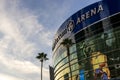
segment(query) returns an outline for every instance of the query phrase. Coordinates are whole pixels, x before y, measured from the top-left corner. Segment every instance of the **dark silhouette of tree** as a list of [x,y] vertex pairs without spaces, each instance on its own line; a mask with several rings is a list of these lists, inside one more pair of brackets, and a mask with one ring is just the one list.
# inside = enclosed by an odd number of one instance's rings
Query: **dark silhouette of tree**
[[36,58],[40,60],[41,64],[41,80],[42,80],[42,74],[43,62],[47,60],[48,60],[47,55],[47,53],[46,55],[43,51],[42,53],[38,53],[38,56]]
[[73,44],[72,39],[67,38],[62,41],[64,42],[61,42],[61,46],[62,44],[65,48],[66,46],[67,51],[68,61],[69,65],[70,73],[71,80],[72,80],[72,72],[70,62],[70,49],[69,51],[70,45],[71,47],[74,43]]

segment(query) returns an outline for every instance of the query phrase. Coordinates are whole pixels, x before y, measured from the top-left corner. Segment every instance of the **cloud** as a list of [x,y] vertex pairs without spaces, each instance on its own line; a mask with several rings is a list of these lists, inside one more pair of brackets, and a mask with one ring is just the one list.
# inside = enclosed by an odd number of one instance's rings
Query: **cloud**
[[[14,73],[15,71],[20,73],[23,73],[23,74],[39,73],[39,70],[40,70],[39,67],[36,66],[32,63],[28,61],[20,61],[20,60],[17,60],[11,57],[5,57],[5,56],[2,56],[0,57],[0,60],[3,60],[1,61],[1,64],[3,64],[5,67],[8,67],[11,71],[14,70]],[[8,67],[9,66],[9,67]]]
[[[39,22],[38,17],[27,10],[27,8],[21,9],[19,5],[19,0],[14,0],[11,2],[8,0],[0,0],[0,34],[3,34],[1,35],[0,36],[0,57],[0,66],[2,70],[0,70],[0,80],[8,80],[9,77],[9,80],[33,80],[33,79],[38,80],[40,76],[40,66],[35,63],[34,64],[33,58],[35,58],[35,54],[38,49],[41,50],[43,48],[38,45],[47,46],[51,46],[51,32],[48,30]],[[44,75],[43,75],[46,80],[50,78],[49,77],[48,69],[43,68]],[[34,74],[34,76],[32,75],[31,77],[31,74]],[[46,43],[47,42],[49,43]],[[2,76],[4,77],[1,77]],[[36,79],[35,78],[36,76]]]
[[[10,38],[11,42],[9,43],[15,42],[12,44],[15,48],[14,49],[15,52],[24,53],[29,50],[32,50],[30,49],[34,50],[34,49],[35,48],[39,46],[39,45],[46,46],[50,46],[52,45],[51,42],[52,41],[51,36],[52,35],[50,31],[48,30],[41,24],[40,23],[37,16],[36,16],[31,13],[26,9],[22,10],[20,10],[19,5],[16,3],[19,3],[19,1],[13,0],[16,1],[12,3],[8,1],[8,2],[7,4],[7,0],[3,1],[3,3],[5,5],[1,6],[4,8],[1,10],[0,16],[1,14],[0,25],[0,32],[6,36]],[[8,6],[12,6],[13,4],[14,6],[9,8]],[[10,9],[9,10],[7,9],[6,8],[6,7]],[[32,49],[32,47],[34,47],[33,49]],[[27,52],[29,53],[31,51]],[[4,41],[3,42],[4,44]]]
[[[8,56],[7,57],[5,55],[3,55],[1,53],[0,60],[1,60],[1,64],[4,64],[4,66],[8,67],[9,69],[17,71],[17,72],[20,72],[25,74],[30,74],[30,73],[39,73],[39,70],[40,70],[39,67],[28,61],[20,61],[20,60],[16,60],[16,59],[12,58],[12,56]],[[9,63],[9,64],[8,64]],[[8,67],[9,66],[9,67]]]
[[13,76],[8,75],[4,74],[1,74],[0,72],[0,80],[25,80],[23,79],[19,79]]
[[[15,58],[9,55],[1,54],[0,53],[1,57],[0,55],[0,62],[1,60],[0,65],[4,66],[0,68],[3,70],[1,71],[8,73],[6,74],[11,74],[12,72],[12,75],[18,77],[19,78],[20,77],[25,78],[27,79],[26,80],[32,77],[30,76],[26,78],[26,76],[25,75],[35,74],[39,74],[40,76],[40,66],[38,66],[29,61],[22,61],[18,60]],[[49,73],[48,69],[43,68],[43,73],[44,73],[43,77],[49,78],[48,72]],[[0,52],[3,53],[5,52]]]

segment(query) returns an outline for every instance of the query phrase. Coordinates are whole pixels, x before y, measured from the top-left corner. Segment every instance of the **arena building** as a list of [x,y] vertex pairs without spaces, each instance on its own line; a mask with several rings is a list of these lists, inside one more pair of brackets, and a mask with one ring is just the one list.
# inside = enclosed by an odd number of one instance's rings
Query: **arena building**
[[[60,27],[57,32],[54,38],[52,50],[53,52],[54,74],[54,80],[107,80],[109,79],[118,80],[116,79],[120,80],[120,0],[103,0],[88,6],[80,10],[67,19]],[[75,44],[73,44],[70,48],[69,46],[70,56],[67,55],[67,51],[66,48],[60,43],[67,38],[68,38],[72,40]],[[68,57],[70,57],[70,61],[69,62]],[[69,64],[70,62],[70,66],[69,68]],[[72,77],[71,75],[72,72]]]

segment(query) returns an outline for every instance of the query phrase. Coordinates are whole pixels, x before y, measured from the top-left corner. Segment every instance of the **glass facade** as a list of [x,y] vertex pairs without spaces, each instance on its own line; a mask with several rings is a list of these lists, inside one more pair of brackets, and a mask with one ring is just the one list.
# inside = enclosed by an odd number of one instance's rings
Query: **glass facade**
[[[88,27],[89,28],[84,29],[75,35],[76,41],[78,61],[79,67],[80,67],[79,70],[84,70],[84,73],[81,75],[84,75],[85,80],[94,80],[96,78],[98,80],[97,78],[100,78],[100,80],[107,80],[113,78],[120,78],[120,14],[118,14],[111,17],[101,21],[93,25]],[[82,35],[82,36],[80,35],[81,33]],[[104,79],[105,78],[107,79]]]
[[[71,80],[71,75],[70,73],[72,73],[72,80],[120,80],[120,13],[118,12],[113,15],[111,15],[95,22],[92,24],[88,25],[88,26],[83,28],[76,32],[75,33],[73,29],[74,34],[72,33],[66,37],[63,37],[63,39],[61,39],[61,41],[66,38],[70,38],[71,40],[71,34],[73,38],[73,34],[74,36],[74,40],[75,44],[74,44],[70,47],[69,48],[70,52],[70,56],[67,56],[67,51],[65,47],[61,45],[57,46],[53,49],[53,53],[54,71],[54,80]],[[70,61],[68,60],[69,58],[67,57],[70,57]],[[70,66],[69,65],[69,64],[70,62]],[[83,22],[82,24],[84,24]],[[70,71],[71,68],[71,72]]]

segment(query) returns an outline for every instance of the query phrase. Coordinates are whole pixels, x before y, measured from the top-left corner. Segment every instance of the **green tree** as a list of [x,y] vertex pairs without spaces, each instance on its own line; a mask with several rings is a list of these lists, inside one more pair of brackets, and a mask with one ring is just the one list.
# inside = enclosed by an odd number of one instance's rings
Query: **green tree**
[[38,56],[36,58],[40,60],[41,64],[41,80],[42,80],[42,74],[43,62],[44,61],[48,60],[47,55],[47,53],[46,55],[43,51],[42,53],[38,53]]
[[62,44],[65,48],[66,46],[67,51],[68,61],[69,65],[70,73],[71,80],[72,80],[72,72],[70,62],[70,49],[69,51],[70,45],[71,47],[74,43],[73,44],[72,39],[67,38],[62,41],[64,42],[61,42],[61,46]]

